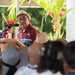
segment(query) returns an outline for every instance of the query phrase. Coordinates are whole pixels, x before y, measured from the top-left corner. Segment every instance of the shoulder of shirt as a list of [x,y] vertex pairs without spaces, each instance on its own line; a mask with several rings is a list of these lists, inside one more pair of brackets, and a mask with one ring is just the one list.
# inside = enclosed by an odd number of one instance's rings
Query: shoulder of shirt
[[27,66],[22,66],[24,67],[19,68],[15,73],[14,75],[19,75],[26,67]]
[[10,30],[6,29],[1,32],[9,31]]
[[35,32],[36,31],[39,33],[38,29],[34,26],[32,25],[31,24],[29,30],[31,30]]
[[29,27],[35,29],[37,28],[31,24],[30,23]]
[[25,66],[21,67],[16,71],[19,72],[17,71],[22,71],[27,67]]
[[52,73],[52,72],[48,70],[46,71],[45,71],[41,73],[36,72],[31,74],[32,75],[55,75],[53,74]]
[[52,75],[63,75],[59,72],[56,73]]

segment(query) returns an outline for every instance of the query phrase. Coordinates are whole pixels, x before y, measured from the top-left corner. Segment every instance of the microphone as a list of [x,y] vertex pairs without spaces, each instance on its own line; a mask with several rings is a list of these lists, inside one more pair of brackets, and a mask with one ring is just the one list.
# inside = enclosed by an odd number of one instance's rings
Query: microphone
[[13,24],[13,26],[17,27],[18,26],[20,25],[18,24]]
[[7,29],[10,29],[12,27],[18,27],[20,25],[18,24],[7,24],[5,25]]
[[4,26],[8,27],[12,27],[15,26],[16,27],[20,25],[18,24],[7,24]]

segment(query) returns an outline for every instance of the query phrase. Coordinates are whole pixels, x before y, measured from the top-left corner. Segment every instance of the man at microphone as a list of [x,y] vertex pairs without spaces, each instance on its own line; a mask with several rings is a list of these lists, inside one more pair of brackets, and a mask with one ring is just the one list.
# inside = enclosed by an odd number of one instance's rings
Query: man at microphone
[[39,31],[30,23],[31,18],[29,14],[25,11],[21,10],[17,15],[17,19],[19,24],[19,28],[20,27],[18,32],[17,39],[23,43],[28,46],[29,46],[31,45],[27,43],[29,42],[31,42],[29,41],[34,42],[34,39],[35,41],[37,34],[38,36]]

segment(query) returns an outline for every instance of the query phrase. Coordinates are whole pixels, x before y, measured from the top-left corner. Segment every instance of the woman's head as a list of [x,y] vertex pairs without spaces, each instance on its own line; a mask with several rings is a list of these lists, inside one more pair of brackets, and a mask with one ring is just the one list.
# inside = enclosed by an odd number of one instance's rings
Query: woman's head
[[2,69],[2,61],[0,57],[0,75],[1,75]]
[[[62,57],[59,55],[63,53],[60,53],[63,51],[61,49],[65,48],[64,47],[64,46],[61,42],[55,41],[49,42],[49,41],[45,44],[44,45],[41,49],[40,52],[41,50],[41,56],[40,60],[37,71],[40,72],[44,72],[42,71],[48,70],[53,71],[51,72],[55,73],[59,71],[62,73],[63,71],[63,64],[61,60]],[[59,56],[60,56],[60,57],[59,58]]]

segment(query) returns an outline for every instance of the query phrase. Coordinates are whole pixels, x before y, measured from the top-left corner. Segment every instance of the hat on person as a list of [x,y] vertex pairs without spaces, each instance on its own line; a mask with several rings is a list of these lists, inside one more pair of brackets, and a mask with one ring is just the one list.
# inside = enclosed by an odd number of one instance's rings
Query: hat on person
[[18,18],[20,15],[25,15],[30,19],[32,18],[30,16],[26,11],[20,10],[16,17]]
[[[2,67],[3,65],[2,70],[2,75],[14,75],[14,74],[17,70],[19,68],[22,66],[29,64],[28,63],[28,61],[26,59],[26,55],[27,51],[24,49],[28,49],[27,48],[23,46],[24,47],[17,48],[15,43],[11,41],[10,43],[8,40],[8,43],[6,43],[3,51],[1,55],[2,60],[3,64]],[[26,61],[25,62],[25,60],[26,60]]]
[[47,42],[48,42],[49,39],[48,38],[47,34],[44,32],[42,32],[38,34],[36,38],[35,42],[43,44]]
[[5,50],[2,52],[1,58],[2,56],[2,61],[7,64],[11,65],[15,65],[19,60],[20,58],[19,53],[16,49],[12,48],[9,48]]
[[4,50],[1,55],[2,59],[3,67],[2,71],[2,75],[12,75],[17,71],[17,67],[20,63],[20,56],[18,50],[17,50],[14,48],[8,48]]
[[14,65],[18,62],[20,58],[19,51],[18,51],[15,43],[13,42],[8,42],[5,46],[5,47],[1,55],[2,59],[3,62],[9,64],[10,65]]

